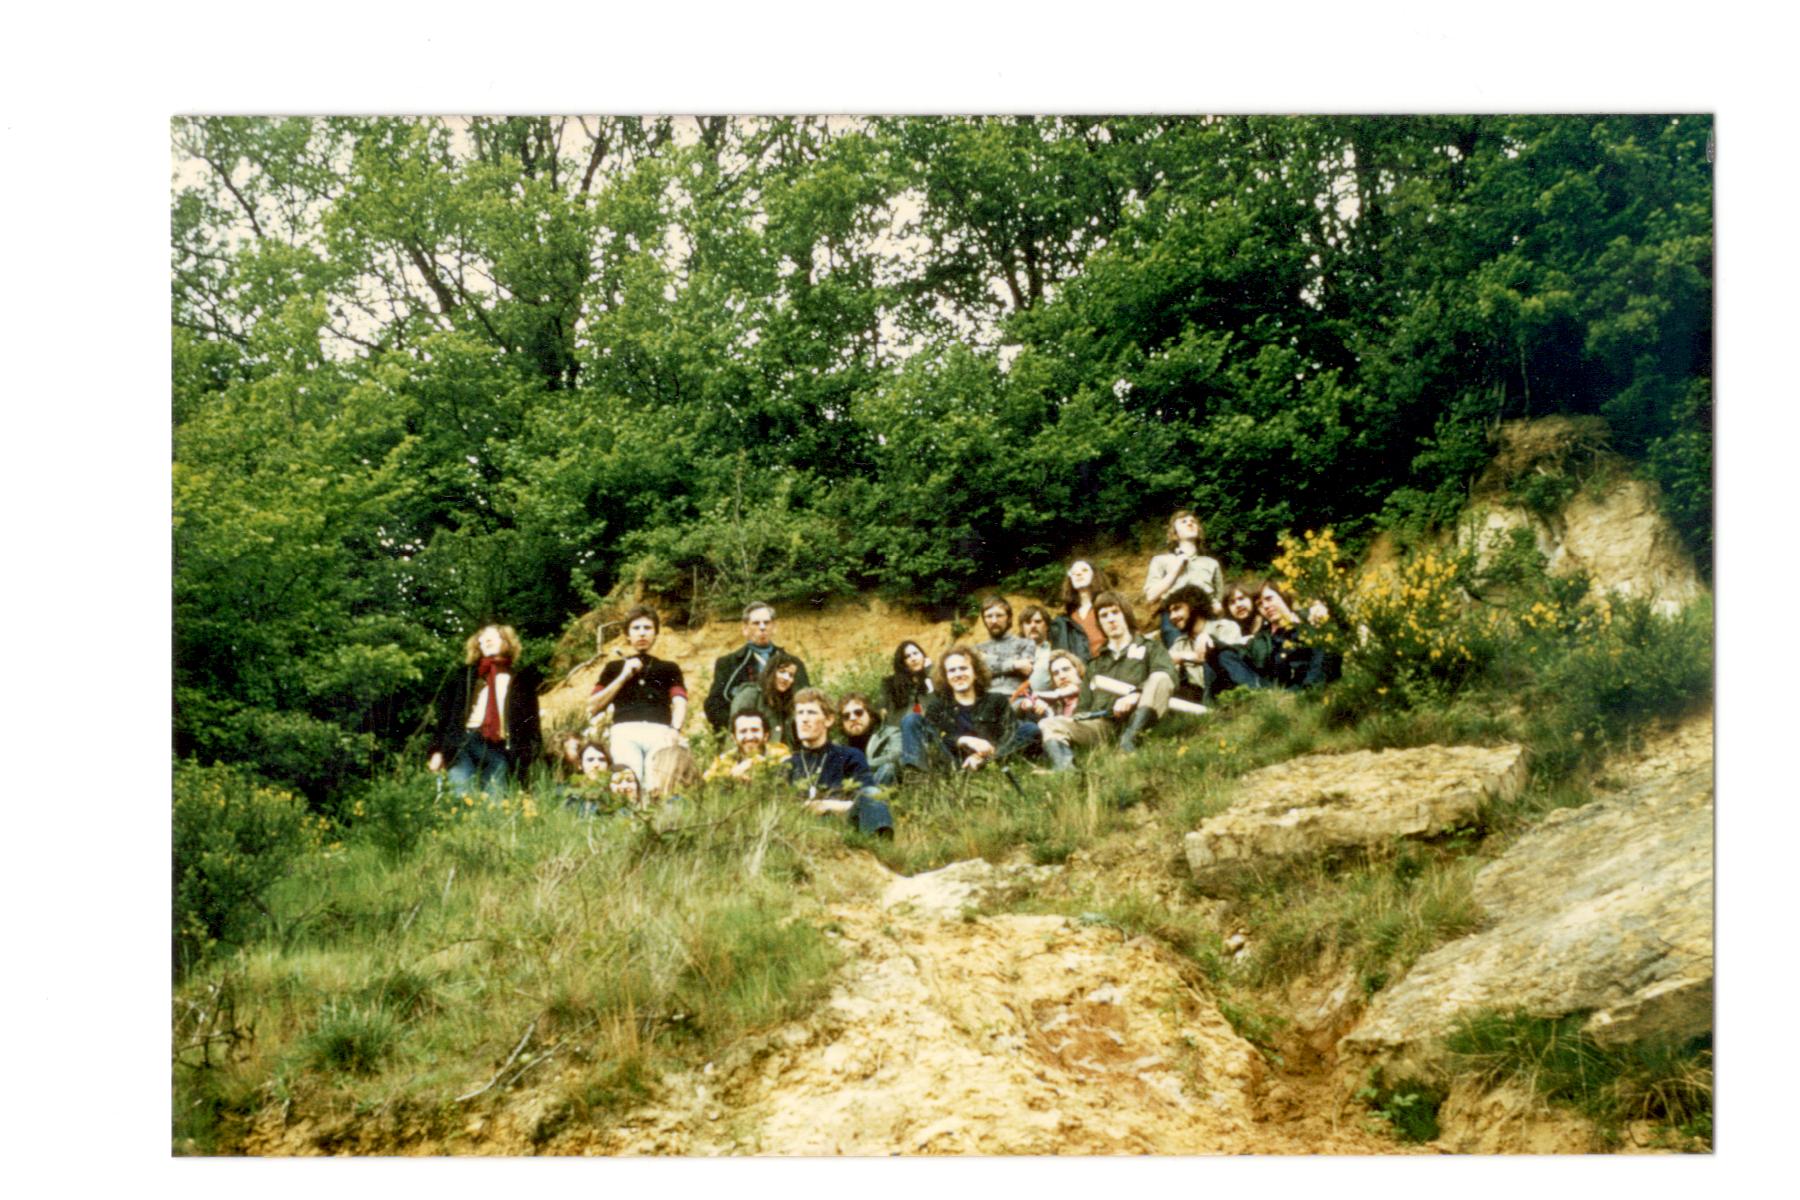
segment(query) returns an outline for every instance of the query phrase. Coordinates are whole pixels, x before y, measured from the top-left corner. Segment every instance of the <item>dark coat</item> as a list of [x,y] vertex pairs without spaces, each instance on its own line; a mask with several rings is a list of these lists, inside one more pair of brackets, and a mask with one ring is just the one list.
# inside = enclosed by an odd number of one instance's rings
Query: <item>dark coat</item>
[[[1008,697],[999,693],[984,692],[972,707],[971,718],[975,735],[991,743],[997,752],[1006,745],[1013,731],[1015,720]],[[924,719],[950,744],[958,735],[957,724],[958,703],[949,694],[933,693],[924,705]]]
[[[540,715],[537,694],[541,676],[535,669],[527,667],[514,672],[507,689],[504,717],[507,739],[504,747],[512,773],[517,777],[534,763],[541,749]],[[472,705],[482,685],[475,663],[451,668],[441,683],[434,704],[436,717],[431,744],[427,753],[441,753],[447,766],[461,747]]]
[[[754,656],[748,642],[737,650],[716,659],[711,682],[703,707],[704,714],[712,727],[729,731],[732,697],[738,687],[759,683]],[[802,662],[797,669],[794,687],[795,691],[810,685],[806,666]],[[779,646],[771,646],[771,656],[784,652]]]

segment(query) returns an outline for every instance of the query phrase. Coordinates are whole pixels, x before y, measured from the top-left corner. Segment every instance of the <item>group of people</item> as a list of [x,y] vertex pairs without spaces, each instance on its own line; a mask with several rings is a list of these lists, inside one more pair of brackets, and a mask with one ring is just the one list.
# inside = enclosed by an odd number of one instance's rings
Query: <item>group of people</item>
[[[610,803],[635,808],[698,784],[722,787],[769,775],[786,780],[815,812],[843,814],[861,831],[891,837],[894,815],[883,797],[918,778],[1030,759],[1051,772],[1070,769],[1077,749],[1115,742],[1126,752],[1172,708],[1199,713],[1226,689],[1303,688],[1334,678],[1342,664],[1303,635],[1303,627],[1331,620],[1323,603],[1297,604],[1275,580],[1227,584],[1218,561],[1205,553],[1201,519],[1185,508],[1169,520],[1167,549],[1150,561],[1142,596],[1154,613],[1152,628],[1141,629],[1134,606],[1092,561],[1075,560],[1065,572],[1057,616],[1034,604],[1018,618],[1004,596],[987,596],[979,605],[986,641],[954,644],[935,661],[915,639],[900,642],[876,698],[854,691],[833,699],[811,684],[805,664],[774,643],[775,609],[759,601],[743,610],[743,645],[717,659],[702,711],[732,742],[702,773],[681,736],[690,702],[680,666],[653,654],[661,618],[646,605],[625,614],[625,645],[604,665],[586,705],[592,723],[611,715],[606,742],[571,732],[557,755],[570,778],[569,801],[591,813]],[[536,679],[515,677],[519,638],[508,626],[489,625],[468,640],[464,667],[440,691],[429,768],[448,771],[452,787],[498,789],[538,752]]]

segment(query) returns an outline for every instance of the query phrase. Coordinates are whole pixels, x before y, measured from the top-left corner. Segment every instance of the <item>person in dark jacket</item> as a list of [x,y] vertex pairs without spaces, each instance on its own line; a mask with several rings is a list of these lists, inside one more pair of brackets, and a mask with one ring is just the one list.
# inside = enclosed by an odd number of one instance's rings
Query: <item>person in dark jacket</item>
[[799,660],[783,651],[776,651],[761,670],[761,683],[755,688],[739,688],[732,702],[730,714],[733,720],[744,712],[760,712],[764,718],[769,742],[792,746],[796,739],[792,713],[794,696],[804,685],[800,683],[803,667]]
[[[704,713],[711,726],[729,731],[733,704],[742,688],[756,689],[771,657],[781,649],[773,641],[776,614],[772,606],[763,602],[753,602],[743,610],[744,646],[716,659],[711,682],[703,707]],[[796,676],[795,689],[807,687],[809,682],[805,666],[801,663]]]
[[937,670],[936,686],[920,714],[909,714],[902,720],[902,767],[922,771],[957,766],[971,771],[1036,742],[1037,726],[1030,722],[1016,722],[1008,696],[991,691],[987,667],[979,653],[960,644],[944,653]]
[[931,678],[932,661],[918,642],[909,639],[900,642],[893,654],[892,672],[883,679],[881,688],[886,710],[885,723],[897,727],[908,714],[923,714],[923,705],[934,689]]
[[796,695],[794,707],[798,741],[788,762],[790,783],[802,794],[802,800],[812,811],[823,814],[844,814],[862,832],[889,838],[893,837],[893,817],[876,784],[867,760],[859,750],[829,740],[829,730],[835,713],[829,698],[817,688],[807,688]]
[[435,701],[435,725],[427,764],[432,773],[448,768],[451,787],[461,796],[476,786],[497,798],[512,780],[519,780],[539,754],[541,737],[536,672],[515,668],[523,649],[516,631],[510,626],[490,622],[465,642],[465,663],[446,674]]

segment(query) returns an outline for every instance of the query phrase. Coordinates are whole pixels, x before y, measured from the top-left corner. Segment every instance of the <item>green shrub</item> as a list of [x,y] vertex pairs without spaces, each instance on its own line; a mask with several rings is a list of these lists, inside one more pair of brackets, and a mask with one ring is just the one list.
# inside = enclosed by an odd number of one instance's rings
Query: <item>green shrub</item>
[[448,803],[440,797],[441,776],[406,774],[375,782],[350,803],[347,810],[354,836],[375,846],[391,859],[401,859],[410,853],[424,835],[444,822],[450,813]]
[[300,855],[317,848],[324,825],[296,795],[260,784],[253,777],[226,766],[201,767],[190,762],[175,766],[173,793],[173,932],[175,965],[180,972],[190,968],[219,941],[241,941],[248,936],[269,887],[285,874]]
[[1687,1136],[1710,1143],[1712,1111],[1712,1048],[1710,1035],[1685,1040],[1651,1039],[1618,1047],[1601,1047],[1583,1032],[1587,1013],[1575,1013],[1549,1019],[1522,1013],[1479,1012],[1459,1019],[1445,1040],[1461,1068],[1490,1083],[1507,1078],[1524,1078],[1545,1100],[1570,1107],[1596,1121],[1604,1132],[1613,1132],[1625,1121],[1644,1119],[1660,1122]]
[[313,1028],[302,1041],[301,1047],[306,1065],[318,1071],[367,1075],[374,1074],[395,1051],[399,1038],[399,1026],[385,1010],[377,1006],[333,1003],[323,1008]]
[[1408,1078],[1388,1086],[1379,1071],[1373,1071],[1368,1084],[1356,1093],[1357,1098],[1367,1103],[1376,1116],[1388,1124],[1396,1136],[1405,1141],[1422,1143],[1434,1140],[1439,1134],[1438,1112],[1446,1095],[1442,1090],[1416,1079]]

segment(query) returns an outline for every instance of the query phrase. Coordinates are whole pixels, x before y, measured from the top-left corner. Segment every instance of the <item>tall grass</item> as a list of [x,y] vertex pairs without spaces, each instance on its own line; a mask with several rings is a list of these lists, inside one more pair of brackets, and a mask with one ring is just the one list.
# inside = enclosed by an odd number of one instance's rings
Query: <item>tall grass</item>
[[580,1068],[565,1107],[588,1114],[643,1094],[647,1081],[671,1067],[695,1063],[755,1030],[770,1027],[816,1002],[836,956],[794,886],[843,835],[774,793],[698,796],[654,825],[620,818],[585,821],[557,810],[531,817],[488,808],[425,833],[411,854],[397,861],[387,846],[353,843],[315,859],[302,876],[271,889],[270,912],[283,933],[197,971],[177,992],[177,1005],[227,984],[235,997],[236,1020],[256,1030],[228,1059],[177,1047],[178,1146],[200,1152],[232,1144],[253,1110],[287,1099],[322,1115],[411,1104],[416,1129],[455,1141],[466,1113],[502,1098],[508,1089],[556,1080],[565,1066]]

